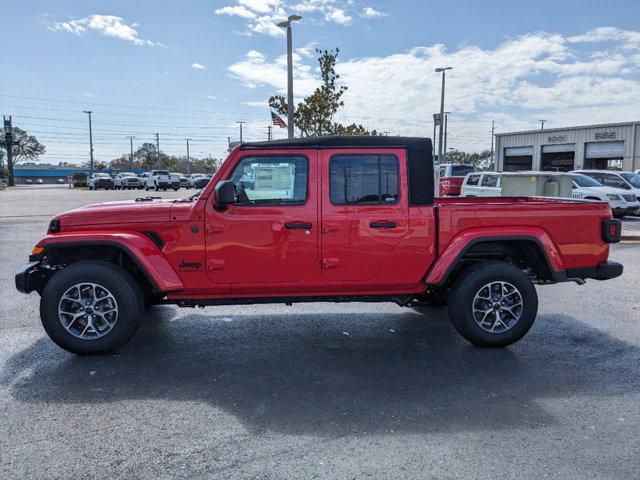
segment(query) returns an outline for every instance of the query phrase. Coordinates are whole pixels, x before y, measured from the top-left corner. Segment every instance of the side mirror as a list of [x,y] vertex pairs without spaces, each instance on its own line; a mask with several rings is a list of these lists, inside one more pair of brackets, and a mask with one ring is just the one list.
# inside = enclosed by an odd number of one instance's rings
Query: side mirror
[[235,203],[237,200],[235,183],[231,181],[227,180],[228,181],[222,181],[216,184],[214,191],[216,202],[216,206],[222,209],[226,208],[227,205]]

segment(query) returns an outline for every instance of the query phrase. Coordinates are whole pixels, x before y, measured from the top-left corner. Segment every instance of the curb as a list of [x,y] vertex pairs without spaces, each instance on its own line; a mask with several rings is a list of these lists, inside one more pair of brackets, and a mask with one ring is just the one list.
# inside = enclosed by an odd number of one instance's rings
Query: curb
[[635,241],[640,242],[640,233],[623,233],[621,236],[621,241]]

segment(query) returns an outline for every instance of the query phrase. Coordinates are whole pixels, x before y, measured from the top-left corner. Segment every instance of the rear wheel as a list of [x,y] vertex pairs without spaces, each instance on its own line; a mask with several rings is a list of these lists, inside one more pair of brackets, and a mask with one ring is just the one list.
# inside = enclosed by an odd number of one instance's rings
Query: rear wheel
[[101,354],[114,352],[126,344],[132,337],[138,328],[143,311],[144,304],[143,297],[133,277],[119,266],[103,261],[82,261],[71,265],[56,273],[47,284],[42,294],[40,309],[41,321],[47,333],[54,342],[64,349],[77,354]]
[[486,261],[469,267],[459,279],[450,292],[448,306],[449,316],[456,330],[466,339],[475,345],[485,347],[503,347],[518,341],[529,331],[537,315],[538,302],[536,290],[529,277],[519,269],[505,262]]

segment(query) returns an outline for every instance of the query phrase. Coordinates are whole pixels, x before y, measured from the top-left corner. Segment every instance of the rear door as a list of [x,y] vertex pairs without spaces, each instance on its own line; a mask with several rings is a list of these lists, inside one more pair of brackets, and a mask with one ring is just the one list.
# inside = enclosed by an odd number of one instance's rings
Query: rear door
[[358,282],[372,280],[409,229],[406,154],[404,149],[372,150],[358,150],[332,149],[321,151],[322,201],[321,267],[324,279],[333,282]]

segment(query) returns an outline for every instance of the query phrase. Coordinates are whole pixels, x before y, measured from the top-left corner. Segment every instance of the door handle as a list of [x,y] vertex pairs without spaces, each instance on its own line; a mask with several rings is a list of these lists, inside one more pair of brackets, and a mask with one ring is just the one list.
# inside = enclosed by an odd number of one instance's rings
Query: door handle
[[370,228],[396,228],[397,225],[396,222],[386,221],[375,221],[370,223]]
[[312,228],[312,224],[310,223],[285,223],[284,225],[285,229],[296,229],[307,230]]

